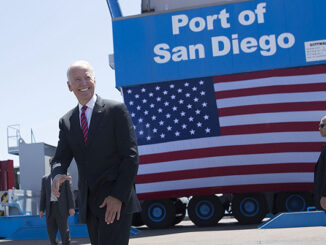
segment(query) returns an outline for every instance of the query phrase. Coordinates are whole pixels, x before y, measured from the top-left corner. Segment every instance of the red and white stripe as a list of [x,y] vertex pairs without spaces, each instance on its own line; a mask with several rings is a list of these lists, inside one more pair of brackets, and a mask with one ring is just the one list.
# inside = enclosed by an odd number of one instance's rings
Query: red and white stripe
[[136,181],[138,194],[141,199],[149,199],[181,196],[220,193],[252,192],[269,191],[303,191],[312,189],[313,169],[324,141],[319,134],[317,126],[320,118],[326,114],[326,65],[310,67],[276,70],[215,77],[214,84],[221,131],[221,136],[171,142],[151,145],[139,146],[140,158],[140,167]]

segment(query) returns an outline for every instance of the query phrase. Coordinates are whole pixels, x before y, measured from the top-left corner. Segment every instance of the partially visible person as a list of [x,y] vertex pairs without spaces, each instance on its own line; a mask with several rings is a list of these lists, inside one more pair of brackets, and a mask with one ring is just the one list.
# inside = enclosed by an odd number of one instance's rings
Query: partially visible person
[[[61,193],[60,197],[56,198],[51,192],[51,185],[52,183],[51,174],[43,177],[42,180],[41,196],[40,201],[40,212],[39,212],[41,220],[46,212],[46,220],[47,230],[49,238],[51,245],[58,244],[58,240],[56,238],[58,230],[59,230],[62,240],[62,244],[66,245],[70,244],[70,236],[68,222],[68,216],[72,216],[75,214],[74,199],[69,180],[63,183],[60,189]],[[51,159],[50,160],[50,168],[51,166]]]
[[[315,206],[319,209],[321,209],[326,210],[326,144],[324,144],[324,145],[317,162],[315,166],[314,175],[314,196]],[[321,120],[319,126],[318,126],[320,133],[322,137],[326,137],[326,116],[324,116]]]

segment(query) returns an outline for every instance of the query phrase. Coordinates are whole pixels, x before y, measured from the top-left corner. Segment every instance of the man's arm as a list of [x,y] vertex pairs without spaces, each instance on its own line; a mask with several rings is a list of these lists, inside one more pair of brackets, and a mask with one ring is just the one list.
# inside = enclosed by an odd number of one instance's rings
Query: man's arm
[[121,161],[119,167],[118,176],[111,194],[112,196],[117,198],[123,202],[127,202],[129,198],[131,189],[133,187],[136,175],[137,175],[139,160],[138,155],[137,142],[133,124],[128,111],[125,105],[123,104],[116,108],[115,118],[116,134],[116,140]]
[[119,220],[120,218],[121,207],[123,202],[127,204],[130,194],[131,188],[133,187],[135,179],[138,169],[138,152],[136,138],[133,124],[130,117],[128,110],[124,104],[120,104],[114,108],[114,114],[116,138],[115,139],[120,157],[121,161],[119,165],[118,176],[114,184],[113,189],[109,196],[108,195],[100,206],[100,208],[104,208],[106,205],[105,222],[109,224],[114,222],[115,219]]

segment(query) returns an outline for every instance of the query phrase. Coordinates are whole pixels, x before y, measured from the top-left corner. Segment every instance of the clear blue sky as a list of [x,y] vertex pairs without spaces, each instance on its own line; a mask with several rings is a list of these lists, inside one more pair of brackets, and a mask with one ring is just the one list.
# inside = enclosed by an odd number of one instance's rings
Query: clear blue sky
[[[16,167],[19,163],[18,157],[7,154],[7,125],[20,124],[21,135],[26,142],[30,142],[30,129],[33,129],[36,141],[56,145],[58,138],[58,120],[66,112],[78,104],[73,94],[69,92],[66,83],[66,69],[73,62],[80,59],[88,60],[94,68],[97,81],[96,92],[106,98],[122,100],[120,94],[115,88],[115,78],[114,71],[108,66],[108,54],[113,53],[113,43],[111,17],[105,0],[88,1],[72,0],[30,0],[26,1],[16,0],[1,0],[0,5],[0,56],[1,60],[0,69],[1,78],[0,101],[0,160],[13,159]],[[140,14],[140,0],[120,0],[119,2],[124,16]]]

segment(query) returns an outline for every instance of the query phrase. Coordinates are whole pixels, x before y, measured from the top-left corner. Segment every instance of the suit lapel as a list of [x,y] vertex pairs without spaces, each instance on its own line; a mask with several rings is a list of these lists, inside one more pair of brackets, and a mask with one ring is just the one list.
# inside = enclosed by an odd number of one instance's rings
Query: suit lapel
[[87,141],[86,147],[87,146],[91,145],[92,142],[96,133],[98,130],[98,126],[103,117],[104,113],[104,103],[101,98],[97,95],[97,99],[93,109],[91,120],[89,127]]

